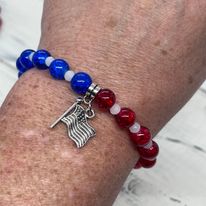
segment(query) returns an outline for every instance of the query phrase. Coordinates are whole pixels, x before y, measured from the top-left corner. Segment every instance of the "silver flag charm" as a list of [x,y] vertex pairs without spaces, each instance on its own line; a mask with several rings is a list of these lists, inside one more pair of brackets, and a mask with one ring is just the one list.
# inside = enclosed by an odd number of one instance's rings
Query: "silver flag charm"
[[60,121],[66,124],[68,131],[68,135],[75,143],[78,148],[80,148],[84,146],[90,138],[95,136],[96,134],[95,130],[88,124],[88,120],[94,117],[95,115],[94,111],[92,108],[92,102],[96,95],[100,90],[101,89],[97,84],[93,83],[92,83],[88,89],[84,97],[79,97],[77,98],[75,103],[60,117],[50,126],[50,128],[54,128]]
[[86,113],[83,107],[78,104],[77,104],[73,112],[60,120],[65,123],[67,125],[68,129],[68,134],[71,139],[75,142],[78,148],[83,147],[90,138],[91,137],[95,136],[96,133],[94,129],[88,124],[87,119]]
[[[68,135],[75,143],[78,149],[84,146],[90,138],[95,136],[96,134],[95,130],[88,123],[88,119],[92,118],[95,116],[93,111],[91,107],[91,102],[86,102],[84,98],[79,97],[78,99],[77,97],[77,102],[72,105],[62,116],[53,123],[50,127],[53,128],[61,121],[66,124],[68,131]],[[87,104],[87,108],[85,108],[81,105],[82,103]]]

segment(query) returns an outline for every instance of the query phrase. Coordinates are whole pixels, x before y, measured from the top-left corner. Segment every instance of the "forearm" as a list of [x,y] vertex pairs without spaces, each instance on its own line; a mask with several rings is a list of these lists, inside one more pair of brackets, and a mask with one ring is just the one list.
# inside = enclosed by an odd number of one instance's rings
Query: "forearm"
[[[122,131],[118,131],[117,127],[109,116],[98,112],[97,117],[92,123],[97,132],[97,137],[93,139],[82,149],[77,149],[74,145],[72,141],[68,139],[65,130],[64,125],[60,125],[53,130],[49,129],[49,125],[70,105],[72,104],[75,98],[68,88],[68,84],[61,83],[51,80],[50,76],[34,70],[27,74],[18,82],[5,103],[1,111],[1,149],[1,157],[2,161],[1,170],[1,195],[0,202],[9,205],[13,202],[17,205],[56,205],[109,205],[126,177],[137,159],[136,153],[132,148],[129,142]],[[8,198],[9,201],[4,201]]]
[[88,71],[93,76],[95,81],[114,90],[118,95],[119,100],[122,104],[127,105],[138,111],[139,119],[156,133],[178,110],[191,96],[205,78],[205,55],[206,51],[205,32],[206,28],[205,23],[206,16],[202,14],[206,6],[204,1],[199,1],[199,4],[192,1],[187,1],[187,4],[182,1],[178,2],[174,1],[162,3],[154,1],[123,1],[64,1],[60,4],[54,1],[45,1],[45,9],[42,27],[42,37],[40,47],[49,49],[57,56],[62,56],[70,61],[71,66],[78,70]]
[[[165,5],[169,12],[165,15],[164,8],[149,1],[141,4],[134,1],[113,1],[108,3],[104,1],[63,1],[59,2],[55,1],[45,1],[45,7],[42,30],[43,32],[40,47],[47,49],[56,57],[63,57],[68,60],[75,71],[85,71],[90,73],[95,81],[102,86],[114,90],[121,105],[130,107],[136,111],[140,122],[152,129],[153,134],[157,133],[162,127],[188,99],[198,87],[205,77],[205,48],[203,18],[196,14],[196,24],[190,27],[187,7],[184,19],[176,9],[173,3]],[[24,75],[11,92],[0,111],[0,119],[1,149],[0,153],[1,169],[0,203],[6,205],[91,205],[100,206],[111,205],[122,184],[138,157],[125,132],[119,130],[112,118],[108,115],[97,110],[97,118],[91,123],[97,129],[97,137],[89,141],[85,148],[80,150],[75,148],[72,142],[66,137],[64,125],[59,125],[54,131],[48,128],[51,122],[69,106],[74,102],[74,95],[69,89],[67,83],[52,80],[46,72],[34,70]],[[175,17],[179,21],[171,21]]]

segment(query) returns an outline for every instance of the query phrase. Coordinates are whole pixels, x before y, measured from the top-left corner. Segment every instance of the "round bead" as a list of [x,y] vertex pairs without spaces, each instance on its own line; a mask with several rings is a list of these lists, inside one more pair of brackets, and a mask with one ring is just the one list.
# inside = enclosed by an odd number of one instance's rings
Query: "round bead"
[[51,64],[55,59],[51,56],[50,56],[46,58],[45,63],[48,67],[51,65]]
[[121,108],[119,104],[115,103],[110,109],[110,113],[113,115],[117,115],[121,110]]
[[75,74],[75,72],[71,70],[68,70],[65,74],[64,76],[65,80],[70,82],[73,77]]
[[33,59],[32,60],[34,64],[38,69],[43,70],[47,69],[48,67],[45,62],[46,58],[50,56],[51,56],[49,52],[45,50],[39,50],[35,52],[33,56]]
[[138,146],[144,146],[149,143],[151,139],[151,135],[149,129],[145,127],[141,126],[140,125],[140,130],[136,133],[131,132],[131,129],[129,132],[130,139]]
[[150,148],[138,147],[138,151],[141,157],[148,160],[152,160],[156,158],[159,152],[159,148],[157,143],[153,141],[152,142],[152,146]]
[[156,162],[156,159],[150,160],[145,159],[140,157],[139,162],[142,167],[146,168],[150,168],[154,166]]
[[76,73],[73,77],[71,81],[71,86],[73,90],[77,93],[81,95],[84,95],[87,91],[89,87],[92,83],[92,79],[91,78],[88,74],[83,72],[78,72],[80,73]]
[[56,79],[63,80],[64,78],[65,73],[70,69],[68,63],[62,59],[55,59],[51,64],[49,67],[49,70],[52,77]]
[[115,103],[116,99],[115,95],[111,90],[107,89],[101,89],[97,94],[95,97],[95,101],[96,101],[100,109],[106,109],[104,110],[111,108]]
[[139,123],[137,122],[135,122],[129,129],[130,132],[133,133],[138,133],[140,131],[140,127],[141,127]]
[[27,70],[22,64],[20,61],[20,59],[19,57],[16,61],[16,66],[19,71],[19,72],[23,73]]
[[33,62],[32,62],[29,57],[33,52],[34,54],[34,50],[32,50],[28,49],[28,50],[23,51],[20,56],[19,59],[21,63],[26,69],[27,70],[33,68],[34,66]]
[[135,112],[128,108],[121,108],[121,110],[116,116],[116,120],[118,124],[121,128],[125,128],[129,127],[134,124],[135,120]]

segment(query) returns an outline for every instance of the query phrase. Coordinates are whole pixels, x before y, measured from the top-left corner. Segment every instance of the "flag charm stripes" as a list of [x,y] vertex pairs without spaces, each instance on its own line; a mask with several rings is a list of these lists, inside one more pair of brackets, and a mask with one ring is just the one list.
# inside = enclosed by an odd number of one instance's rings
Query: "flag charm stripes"
[[65,117],[64,117],[60,120],[65,123],[67,125],[68,129],[68,136],[75,142],[77,147],[80,148],[84,146],[91,137],[95,136],[96,133],[94,129],[88,124],[86,115],[85,110],[81,105],[77,104],[73,112]]
[[[97,134],[96,133],[93,127],[89,125],[88,120],[94,117],[94,112],[91,108],[90,101],[88,104],[87,109],[80,105],[83,103],[85,104],[85,103],[82,98],[79,97],[75,103],[66,111],[65,111],[63,115],[56,120],[50,127],[50,128],[54,128],[60,121],[67,125],[68,132],[68,137],[74,141],[78,149],[84,146],[90,138],[95,136]],[[92,113],[87,113],[90,112]]]

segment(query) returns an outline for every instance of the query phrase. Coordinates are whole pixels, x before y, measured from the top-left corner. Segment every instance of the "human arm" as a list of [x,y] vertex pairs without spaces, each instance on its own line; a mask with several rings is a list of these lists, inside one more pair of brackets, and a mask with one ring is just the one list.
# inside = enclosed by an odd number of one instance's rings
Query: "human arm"
[[[202,0],[200,8],[192,0],[186,5],[174,2],[158,3],[154,1],[63,1],[45,1],[45,6],[40,47],[47,49],[56,57],[62,57],[68,60],[75,71],[85,71],[90,73],[94,80],[104,87],[108,87],[114,90],[121,105],[129,106],[137,112],[139,121],[144,125],[150,128],[153,134],[157,133],[191,96],[205,78],[205,16],[204,12],[205,4]],[[111,205],[117,194],[123,182],[137,159],[137,154],[125,133],[119,130],[112,118],[108,115],[97,110],[97,118],[92,123],[98,132],[96,138],[90,141],[84,149],[78,150],[66,137],[64,125],[60,125],[54,131],[48,128],[50,123],[74,101],[74,95],[68,88],[68,83],[55,81],[45,72],[33,70],[22,77],[17,83],[6,100],[0,111],[1,171],[0,201],[6,205]]]

